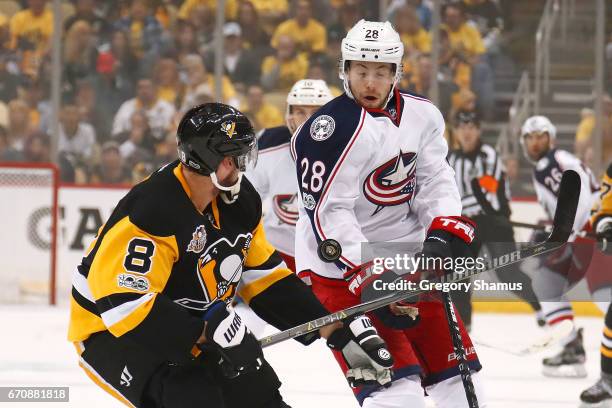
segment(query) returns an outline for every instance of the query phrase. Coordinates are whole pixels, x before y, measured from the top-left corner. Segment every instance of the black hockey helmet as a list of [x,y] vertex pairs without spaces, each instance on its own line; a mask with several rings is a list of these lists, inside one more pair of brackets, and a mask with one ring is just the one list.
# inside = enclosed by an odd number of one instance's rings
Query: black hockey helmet
[[254,130],[249,120],[243,113],[229,105],[218,103],[207,103],[192,108],[186,112],[179,124],[177,132],[179,159],[185,166],[202,175],[208,176],[215,172],[222,160],[226,157],[232,157],[237,168],[245,172],[248,162],[254,167],[257,157],[257,144]]

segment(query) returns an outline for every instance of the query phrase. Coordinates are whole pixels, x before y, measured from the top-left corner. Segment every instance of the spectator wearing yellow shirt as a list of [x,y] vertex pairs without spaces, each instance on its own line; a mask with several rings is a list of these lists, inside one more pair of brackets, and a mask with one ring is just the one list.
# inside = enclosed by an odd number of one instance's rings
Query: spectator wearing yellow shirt
[[399,8],[395,15],[395,26],[400,35],[403,44],[405,48],[405,53],[430,53],[432,40],[430,34],[422,27],[415,8],[409,5],[404,6]]
[[[591,109],[583,109],[581,113],[581,120],[577,128],[575,138],[575,150],[576,156],[586,163],[589,167],[593,165],[593,156],[594,152],[592,144],[592,138],[596,123],[596,119],[595,112]],[[603,135],[602,140],[603,146],[601,159],[605,162],[612,157],[612,98],[607,93],[603,99]]]
[[252,122],[256,130],[273,127],[284,125],[284,119],[280,110],[275,106],[265,101],[263,89],[258,85],[250,85],[247,91],[246,103],[241,104],[241,110]]
[[[181,104],[181,111],[185,111],[196,105],[196,101],[199,94],[215,95],[215,84],[214,77],[208,73],[201,57],[196,54],[192,54],[183,58],[181,62],[186,73],[187,77],[186,91]],[[239,103],[234,86],[226,76],[222,76],[222,97],[224,103],[237,107]]]
[[153,77],[154,81],[157,85],[157,97],[166,101],[177,107],[178,102],[181,100],[184,92],[184,84],[180,82],[177,62],[171,58],[161,58],[157,63],[154,70]]
[[324,51],[327,45],[326,30],[324,26],[313,18],[310,2],[306,0],[298,0],[296,7],[296,12],[295,17],[286,21],[279,25],[274,34],[271,43],[272,47],[278,48],[279,43],[281,36],[290,36],[294,41],[297,47],[298,52],[320,52]]
[[473,91],[477,94],[479,111],[486,120],[492,118],[494,103],[494,92],[493,73],[490,66],[480,58],[485,52],[485,46],[481,36],[477,28],[467,22],[462,3],[452,3],[445,6],[443,12],[443,28],[448,34],[450,45],[456,57],[472,66],[471,84]]
[[48,50],[50,46],[53,29],[53,15],[51,11],[45,8],[46,0],[28,0],[28,8],[18,12],[10,19],[11,48],[18,50],[21,54],[21,69],[22,73],[33,78],[37,77],[39,68],[44,55]]
[[443,12],[443,27],[448,33],[451,46],[455,51],[462,53],[466,60],[472,64],[478,62],[478,57],[485,53],[486,50],[480,33],[476,27],[468,23],[461,3],[452,3],[446,5]]
[[262,69],[261,83],[266,90],[273,90],[288,91],[294,83],[301,79],[305,78],[308,68],[308,61],[304,55],[297,53],[295,44],[291,36],[285,35],[278,36],[276,55],[266,57],[263,61],[261,71]]
[[262,18],[268,21],[286,17],[288,12],[288,4],[287,0],[252,0],[252,2],[257,11]]
[[395,26],[399,33],[405,50],[404,54],[403,65],[404,76],[409,77],[413,71],[416,59],[421,53],[431,53],[431,37],[429,33],[423,29],[419,19],[415,8],[410,5],[404,5],[397,10],[395,14]]
[[[195,8],[202,6],[206,7],[213,16],[216,11],[217,1],[215,0],[185,0],[179,9],[178,14],[179,19],[188,20],[191,14]],[[234,19],[237,13],[238,4],[238,0],[226,0],[225,4],[225,15],[226,19]]]

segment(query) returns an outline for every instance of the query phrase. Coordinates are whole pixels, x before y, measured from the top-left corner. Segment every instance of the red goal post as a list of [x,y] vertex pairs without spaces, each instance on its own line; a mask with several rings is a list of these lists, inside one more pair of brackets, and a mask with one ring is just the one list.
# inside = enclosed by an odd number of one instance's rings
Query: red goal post
[[0,272],[0,303],[24,303],[43,300],[51,305],[56,304],[56,280],[58,221],[59,212],[58,201],[59,176],[57,167],[50,163],[32,163],[0,162],[0,264],[3,268]]

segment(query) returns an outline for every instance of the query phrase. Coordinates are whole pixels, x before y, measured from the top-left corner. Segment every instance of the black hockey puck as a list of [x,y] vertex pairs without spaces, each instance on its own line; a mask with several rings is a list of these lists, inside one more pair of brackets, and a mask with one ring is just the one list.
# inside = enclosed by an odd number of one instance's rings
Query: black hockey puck
[[317,249],[318,255],[321,260],[329,263],[334,262],[339,259],[342,253],[342,248],[339,242],[333,239],[326,239],[320,243]]

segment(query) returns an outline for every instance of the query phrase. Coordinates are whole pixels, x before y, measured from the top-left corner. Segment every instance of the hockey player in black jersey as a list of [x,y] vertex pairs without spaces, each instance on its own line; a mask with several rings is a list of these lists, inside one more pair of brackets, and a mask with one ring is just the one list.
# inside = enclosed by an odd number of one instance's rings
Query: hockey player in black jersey
[[[127,406],[153,408],[288,408],[279,392],[280,382],[273,369],[265,360],[259,343],[229,304],[237,292],[261,318],[282,330],[328,313],[306,286],[287,268],[277,252],[267,241],[261,222],[261,200],[251,184],[242,175],[248,164],[256,161],[255,136],[251,124],[242,113],[227,105],[212,103],[190,109],[180,122],[177,135],[179,160],[168,164],[137,185],[120,201],[92,244],[74,274],[68,339],[77,347],[80,365],[94,382]],[[382,378],[393,364],[385,344],[364,315],[347,323],[330,326],[298,339],[308,345],[321,335],[331,347],[353,357],[354,382],[365,384],[364,378]]]

